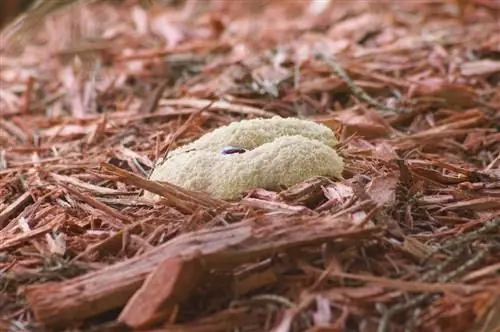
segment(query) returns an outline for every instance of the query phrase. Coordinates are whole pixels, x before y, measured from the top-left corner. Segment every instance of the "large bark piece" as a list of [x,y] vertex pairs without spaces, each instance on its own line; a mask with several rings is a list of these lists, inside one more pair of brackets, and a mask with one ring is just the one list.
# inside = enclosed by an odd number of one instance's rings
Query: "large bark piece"
[[142,255],[76,278],[62,282],[28,286],[24,291],[38,322],[47,325],[59,325],[82,320],[115,308],[122,307],[141,286],[146,277],[159,264],[168,259],[198,257],[206,267],[231,267],[298,246],[319,244],[326,241],[371,238],[380,228],[357,229],[346,219],[327,217],[313,217],[301,216],[251,220],[232,225],[194,232],[182,235]]

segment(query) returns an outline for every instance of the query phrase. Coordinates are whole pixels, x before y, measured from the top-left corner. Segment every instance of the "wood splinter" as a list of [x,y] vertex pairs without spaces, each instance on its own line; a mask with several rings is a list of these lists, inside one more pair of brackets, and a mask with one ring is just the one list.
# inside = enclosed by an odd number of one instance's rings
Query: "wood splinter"
[[177,257],[164,260],[146,279],[141,288],[134,294],[120,314],[118,320],[133,328],[145,328],[150,326],[157,322],[160,318],[171,316],[175,309],[175,305],[186,299],[201,279],[204,273],[203,267],[198,259],[184,259]]

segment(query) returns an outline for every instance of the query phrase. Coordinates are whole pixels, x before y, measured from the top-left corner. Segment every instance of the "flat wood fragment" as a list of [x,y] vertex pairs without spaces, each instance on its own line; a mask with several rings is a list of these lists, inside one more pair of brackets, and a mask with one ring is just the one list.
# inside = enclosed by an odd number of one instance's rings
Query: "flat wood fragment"
[[150,274],[146,279],[142,286],[132,297],[122,311],[118,319],[133,328],[144,328],[151,325],[156,322],[158,318],[165,317],[167,313],[172,311],[174,305],[185,299],[203,277],[204,271],[203,267],[198,259],[185,259],[174,257],[166,260],[159,264]]
[[4,227],[5,222],[10,218],[16,213],[27,205],[31,201],[32,201],[31,193],[28,191],[26,191],[13,202],[2,211],[0,213],[0,229]]
[[50,222],[45,225],[24,233],[22,233],[0,243],[0,252],[13,249],[17,247],[21,246],[26,242],[30,240],[34,239],[47,233],[51,231],[53,227],[57,226],[65,218],[63,215],[59,215],[59,216],[55,218]]

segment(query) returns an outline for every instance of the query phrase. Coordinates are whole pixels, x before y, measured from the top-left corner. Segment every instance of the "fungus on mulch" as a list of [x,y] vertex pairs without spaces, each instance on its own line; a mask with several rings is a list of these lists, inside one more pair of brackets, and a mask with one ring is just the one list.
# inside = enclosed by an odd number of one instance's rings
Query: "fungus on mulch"
[[[344,165],[343,160],[334,149],[338,142],[332,130],[325,126],[312,121],[293,118],[274,117],[270,119],[261,119],[245,120],[221,127],[203,136],[198,140],[172,151],[154,170],[151,176],[152,180],[169,182],[187,189],[204,192],[221,199],[230,200],[239,199],[247,190],[261,188],[278,191],[282,188],[288,188],[301,182],[317,176],[340,178]],[[240,147],[227,150],[228,145]],[[153,197],[147,193],[147,197]]]

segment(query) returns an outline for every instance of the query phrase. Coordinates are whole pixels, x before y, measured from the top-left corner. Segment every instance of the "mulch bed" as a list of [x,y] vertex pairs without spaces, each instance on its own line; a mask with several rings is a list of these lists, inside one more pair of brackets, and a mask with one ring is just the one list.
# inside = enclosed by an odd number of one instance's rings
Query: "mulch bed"
[[[500,6],[496,0],[443,1],[195,1],[87,1],[46,16],[22,36],[10,25],[1,33],[0,59],[0,330],[21,331],[366,331],[500,331]],[[334,128],[341,142],[339,150],[347,165],[341,181],[317,177],[277,193],[256,187],[237,202],[227,202],[171,185],[147,180],[153,166],[165,153],[231,121],[276,115],[307,118]],[[164,197],[157,203],[140,195],[146,189]]]

